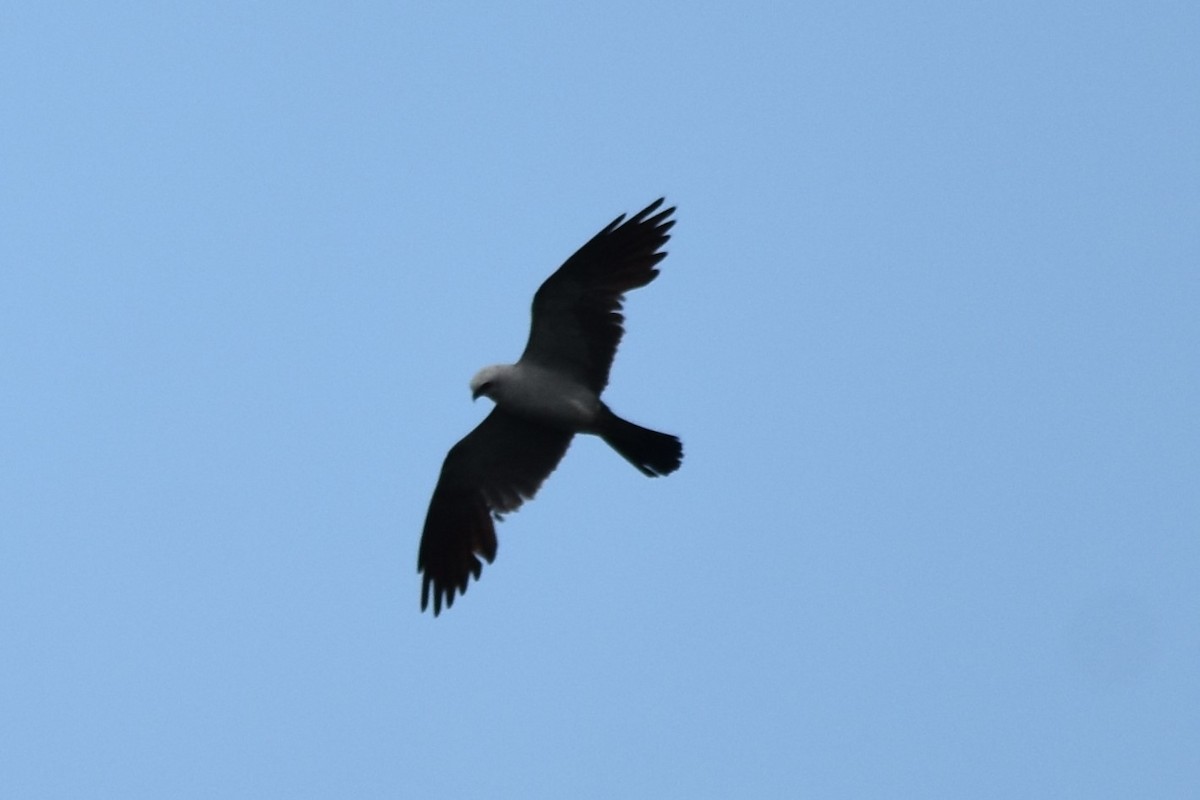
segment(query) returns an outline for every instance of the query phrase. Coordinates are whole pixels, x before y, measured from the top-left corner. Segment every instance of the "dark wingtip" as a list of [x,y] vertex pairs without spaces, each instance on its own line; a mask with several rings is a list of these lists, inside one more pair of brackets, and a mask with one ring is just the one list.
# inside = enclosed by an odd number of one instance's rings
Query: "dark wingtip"
[[[433,614],[436,618],[441,612],[443,608],[450,609],[453,605],[457,594],[465,594],[469,583],[469,576],[464,578],[460,584],[437,584],[427,572],[423,577],[420,608],[422,613],[429,609],[431,593],[433,602]],[[478,579],[482,568],[478,566],[473,571],[474,577]]]
[[610,233],[616,229],[625,221],[626,215],[623,213],[619,215],[596,236],[601,236]]
[[[465,593],[465,587],[443,586],[435,586],[432,593],[433,601],[433,616],[437,617],[441,612],[444,604],[446,609],[451,608],[454,602],[456,587],[460,593]],[[421,612],[425,612],[429,606],[429,601],[431,580],[426,578],[422,591],[421,604]]]
[[619,228],[628,227],[637,227],[644,224],[648,224],[663,236],[663,242],[670,238],[665,234],[674,224],[674,220],[667,219],[676,211],[675,205],[655,214],[665,201],[665,196],[657,199],[637,213],[627,219],[627,215],[623,213],[618,216],[588,242],[590,244],[611,234]]
[[651,214],[661,206],[665,201],[665,195],[655,200],[638,213],[637,217],[642,217]]
[[428,608],[432,586],[433,606],[433,614],[436,618],[440,613],[442,604],[443,587],[433,586],[433,579],[427,574],[423,575],[420,609],[423,614]]
[[[465,595],[472,578],[478,580],[482,573],[483,563],[473,556],[472,564],[459,580],[447,579],[445,575],[439,576],[432,575],[423,562],[418,563],[418,570],[422,575],[422,586],[420,607],[421,613],[429,609],[431,596],[433,603],[433,614],[436,618],[444,608],[450,609],[458,595]],[[474,555],[482,556],[489,563],[493,563],[496,553],[495,544],[489,547],[485,545],[485,549],[475,551]]]
[[[645,220],[657,211],[665,202],[665,195],[655,200],[631,218],[630,222],[640,222]],[[677,208],[673,206],[662,211],[656,215],[654,221],[655,223],[670,216]]]
[[665,197],[660,197],[630,219],[630,223],[647,225],[654,229],[661,237],[664,244],[669,238],[667,232],[675,225],[675,220],[669,218],[676,212],[676,206],[672,206],[660,211],[660,207],[665,203]]

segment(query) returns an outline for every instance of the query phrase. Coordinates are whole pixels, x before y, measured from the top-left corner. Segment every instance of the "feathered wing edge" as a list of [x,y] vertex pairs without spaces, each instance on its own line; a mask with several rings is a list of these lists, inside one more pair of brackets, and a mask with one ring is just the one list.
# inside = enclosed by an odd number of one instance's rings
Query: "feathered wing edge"
[[605,388],[614,357],[624,332],[623,302],[625,293],[647,285],[659,275],[657,264],[667,256],[662,248],[670,238],[669,232],[676,222],[669,217],[676,211],[674,207],[658,211],[665,198],[660,198],[627,220],[621,214],[581,247],[545,280],[535,295],[532,306],[530,335],[522,358],[556,368],[573,375],[598,393]]
[[482,571],[482,559],[491,564],[499,547],[493,520],[519,508],[526,500],[531,499],[564,455],[574,434],[549,427],[509,414],[497,407],[470,433],[451,449],[445,460],[429,506],[418,555],[418,570],[422,575],[421,609],[426,610],[432,597],[435,616],[453,605],[456,594],[464,594],[472,576],[478,580]]

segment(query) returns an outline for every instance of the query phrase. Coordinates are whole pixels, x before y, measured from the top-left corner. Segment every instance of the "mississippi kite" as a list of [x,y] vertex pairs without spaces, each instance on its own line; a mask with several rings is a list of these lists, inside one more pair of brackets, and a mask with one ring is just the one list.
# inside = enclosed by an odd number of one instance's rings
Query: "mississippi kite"
[[623,329],[623,293],[644,286],[656,278],[675,208],[660,211],[661,198],[627,220],[622,214],[584,245],[541,285],[533,299],[530,335],[525,350],[516,364],[485,367],[469,383],[474,398],[487,395],[496,404],[489,415],[447,453],[428,511],[419,550],[418,569],[423,575],[421,607],[425,611],[432,596],[434,616],[466,590],[471,576],[480,577],[483,558],[491,564],[497,552],[494,522],[532,498],[560,461],[576,433],[596,434],[646,476],[666,475],[680,467],[683,446],[677,437],[643,428],[618,417],[600,400]]

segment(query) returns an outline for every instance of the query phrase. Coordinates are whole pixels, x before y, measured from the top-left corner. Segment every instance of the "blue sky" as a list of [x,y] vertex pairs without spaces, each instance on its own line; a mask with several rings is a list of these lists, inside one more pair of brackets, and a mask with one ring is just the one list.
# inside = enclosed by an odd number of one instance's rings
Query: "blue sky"
[[[976,797],[1191,797],[1200,781],[1200,123],[1200,11],[1194,3],[410,4],[50,3],[11,4],[0,16],[0,776],[7,797]],[[418,612],[417,540],[442,457],[488,410],[466,390],[476,368],[520,354],[533,290],[568,254],[610,220],[665,194],[680,210],[660,279],[628,300],[628,331],[605,398],[623,416],[682,436],[687,456],[678,474],[648,481],[596,440],[579,439],[537,499],[502,523],[497,563],[441,618]]]

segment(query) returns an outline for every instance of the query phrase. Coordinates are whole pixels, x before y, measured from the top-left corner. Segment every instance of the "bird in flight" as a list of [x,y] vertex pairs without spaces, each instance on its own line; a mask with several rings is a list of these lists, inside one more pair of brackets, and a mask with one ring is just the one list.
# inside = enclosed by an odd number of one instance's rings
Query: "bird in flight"
[[601,399],[622,333],[624,293],[649,284],[657,275],[675,208],[661,209],[662,197],[632,217],[618,216],[562,264],[540,287],[533,298],[530,336],[517,363],[484,367],[469,382],[473,397],[487,396],[496,403],[491,413],[447,454],[428,511],[419,548],[418,570],[423,576],[421,608],[424,612],[432,598],[434,615],[466,591],[470,577],[480,578],[483,559],[491,564],[498,548],[494,522],[532,498],[563,457],[575,433],[596,434],[646,476],[668,475],[681,465],[682,445],[678,437],[641,427],[616,416]]

